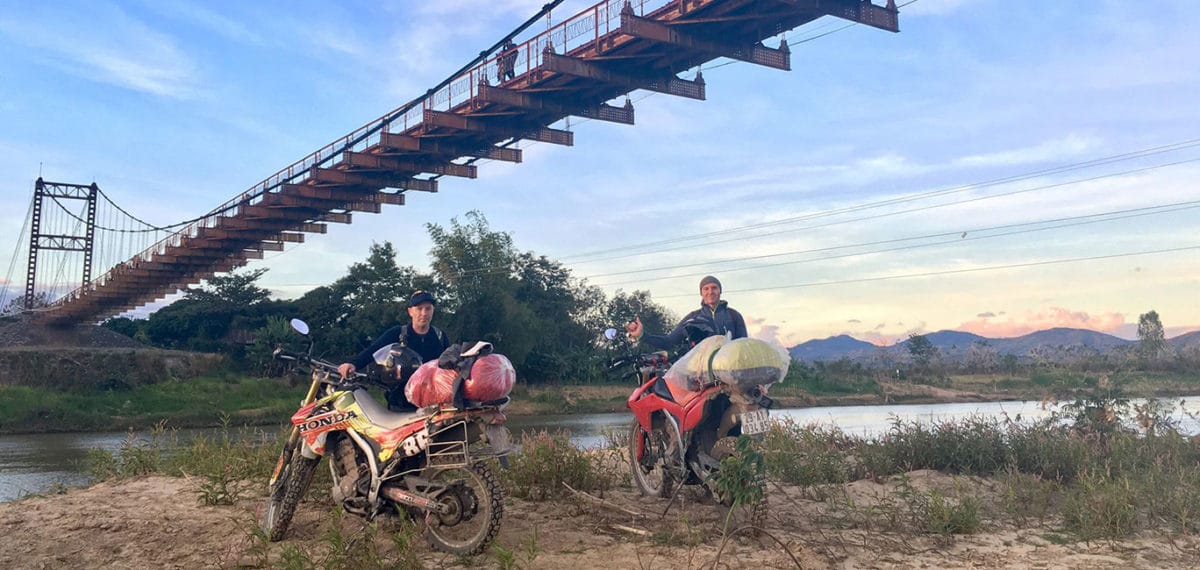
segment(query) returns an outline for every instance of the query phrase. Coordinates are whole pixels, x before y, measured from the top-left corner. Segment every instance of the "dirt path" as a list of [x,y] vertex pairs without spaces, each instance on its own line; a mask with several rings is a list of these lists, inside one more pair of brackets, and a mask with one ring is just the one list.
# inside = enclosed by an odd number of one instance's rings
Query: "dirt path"
[[[667,501],[638,499],[628,488],[606,494],[608,504],[655,515],[646,520],[576,499],[544,503],[507,498],[504,525],[497,541],[521,568],[710,568],[715,560],[729,568],[796,568],[792,555],[805,568],[1183,568],[1200,566],[1200,540],[1156,534],[1112,543],[1062,543],[1050,529],[994,529],[978,534],[951,538],[920,534],[896,534],[836,528],[825,503],[805,499],[799,488],[774,487],[768,526],[770,537],[730,540],[717,560],[724,512],[692,495],[672,506],[667,518],[657,519]],[[263,499],[246,500],[231,506],[201,506],[194,482],[179,478],[149,477],[117,483],[106,483],[53,496],[37,497],[0,505],[0,568],[216,568],[261,567],[279,564],[286,549],[311,548],[316,561],[333,524],[345,538],[361,537],[364,524],[355,516],[336,517],[328,501],[304,502],[287,541],[267,546],[253,534]],[[417,546],[417,557],[426,568],[498,566],[497,553],[467,561],[432,551],[422,543]],[[845,486],[846,495],[866,504],[889,487],[861,481]],[[930,471],[911,474],[915,485],[937,485],[950,478]],[[382,560],[398,554],[384,531],[375,536]],[[384,530],[398,523],[383,521]]]

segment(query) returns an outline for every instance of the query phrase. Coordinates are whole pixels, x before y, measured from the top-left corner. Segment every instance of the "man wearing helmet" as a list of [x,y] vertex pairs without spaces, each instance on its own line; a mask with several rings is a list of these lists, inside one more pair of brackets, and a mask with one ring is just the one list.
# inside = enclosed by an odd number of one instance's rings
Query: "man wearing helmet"
[[640,339],[650,345],[663,350],[670,350],[687,339],[687,327],[692,324],[710,328],[715,335],[731,333],[733,339],[743,338],[747,337],[747,331],[743,316],[737,311],[728,307],[727,302],[720,299],[722,288],[720,281],[715,277],[710,275],[703,278],[700,282],[701,307],[685,316],[670,334],[664,335],[643,334],[643,326],[639,317],[627,324],[625,328],[630,338],[636,341]]
[[[411,320],[410,324],[394,326],[383,332],[372,345],[361,352],[350,361],[340,365],[337,371],[345,377],[373,362],[373,356],[376,351],[393,343],[402,342],[418,354],[423,362],[437,359],[448,346],[449,342],[444,332],[431,324],[435,306],[435,299],[429,292],[418,290],[409,297],[407,312]],[[402,378],[398,386],[388,391],[387,397],[389,410],[397,411],[409,411],[417,409],[404,397],[404,386],[409,378]]]

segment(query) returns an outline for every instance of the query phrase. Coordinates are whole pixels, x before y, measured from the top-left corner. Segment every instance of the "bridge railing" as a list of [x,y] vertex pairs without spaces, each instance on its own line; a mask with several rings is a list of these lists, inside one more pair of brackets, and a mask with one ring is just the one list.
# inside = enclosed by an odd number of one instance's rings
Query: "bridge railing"
[[[449,111],[475,97],[482,79],[494,85],[502,82],[498,73],[500,53],[498,48],[491,56],[454,78],[438,89],[370,122],[286,167],[218,206],[203,217],[157,242],[124,263],[118,264],[96,279],[55,301],[55,305],[71,301],[119,277],[121,270],[130,265],[136,266],[164,253],[168,247],[179,247],[185,237],[197,237],[202,229],[215,226],[219,218],[236,214],[240,206],[257,204],[270,192],[285,184],[302,182],[308,176],[312,167],[333,167],[345,151],[362,151],[379,142],[382,132],[396,133],[405,132],[421,125],[425,110]],[[517,45],[518,56],[514,64],[514,76],[520,77],[541,65],[543,53],[548,47],[560,55],[584,47],[620,30],[620,14],[627,0],[603,0]],[[670,4],[673,0],[629,0],[634,13],[642,16]]]

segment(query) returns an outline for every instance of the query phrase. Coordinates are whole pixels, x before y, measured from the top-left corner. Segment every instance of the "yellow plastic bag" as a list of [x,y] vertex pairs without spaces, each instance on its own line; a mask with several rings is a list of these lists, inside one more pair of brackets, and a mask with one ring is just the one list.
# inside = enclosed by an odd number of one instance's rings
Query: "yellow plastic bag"
[[784,379],[791,359],[785,360],[779,351],[763,340],[751,338],[742,338],[723,344],[711,360],[712,375],[719,381],[745,388],[761,385],[769,385]]

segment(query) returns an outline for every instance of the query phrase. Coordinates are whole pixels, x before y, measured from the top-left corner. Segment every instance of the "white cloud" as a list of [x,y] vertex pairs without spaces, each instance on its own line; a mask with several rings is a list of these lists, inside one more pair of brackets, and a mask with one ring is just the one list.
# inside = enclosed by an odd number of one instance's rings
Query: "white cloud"
[[174,38],[153,29],[117,8],[88,3],[79,9],[59,11],[46,7],[41,12],[26,10],[11,12],[8,17],[0,21],[0,31],[12,41],[31,49],[45,64],[87,79],[158,96],[190,100],[198,95],[200,82],[196,66],[192,59],[177,46]]
[[1071,134],[1062,138],[1043,142],[1033,146],[989,153],[964,156],[953,160],[948,166],[980,167],[985,166],[1017,166],[1076,158],[1094,153],[1100,145],[1100,141],[1079,135]]

